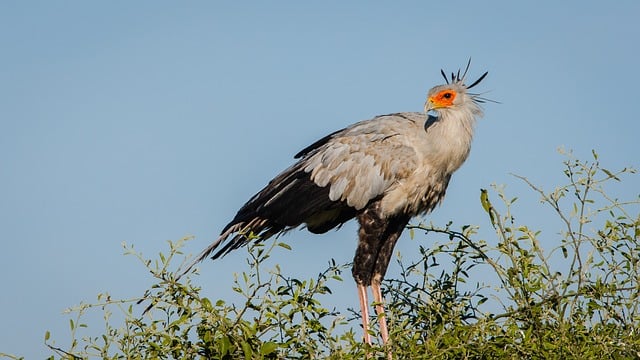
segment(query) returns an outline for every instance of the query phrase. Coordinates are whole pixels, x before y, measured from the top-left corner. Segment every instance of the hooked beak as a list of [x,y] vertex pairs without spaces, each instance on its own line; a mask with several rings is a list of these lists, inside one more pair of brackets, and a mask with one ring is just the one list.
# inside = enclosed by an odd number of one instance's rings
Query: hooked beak
[[436,107],[432,99],[430,98],[429,97],[425,103],[424,108],[424,112],[427,113],[431,110],[434,110]]

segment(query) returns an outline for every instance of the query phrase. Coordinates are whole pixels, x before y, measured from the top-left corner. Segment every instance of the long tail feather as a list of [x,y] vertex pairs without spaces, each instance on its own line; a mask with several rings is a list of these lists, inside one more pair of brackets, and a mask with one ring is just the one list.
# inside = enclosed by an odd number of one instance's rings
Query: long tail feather
[[194,266],[205,259],[221,244],[229,237],[229,235],[237,231],[242,224],[238,224],[228,229],[223,233],[212,243],[207,247],[191,262],[188,265],[184,270],[179,273],[178,279],[183,276],[190,271],[191,271]]
[[[247,223],[241,222],[228,227],[226,229],[217,239],[206,248],[182,271],[178,274],[178,279],[190,271],[195,265],[211,256],[214,259],[220,258],[229,252],[246,244],[250,241],[250,233],[258,234],[263,230],[267,220],[255,218]],[[224,247],[213,254],[216,249],[225,242],[227,243]],[[228,243],[226,241],[232,233],[236,235]]]

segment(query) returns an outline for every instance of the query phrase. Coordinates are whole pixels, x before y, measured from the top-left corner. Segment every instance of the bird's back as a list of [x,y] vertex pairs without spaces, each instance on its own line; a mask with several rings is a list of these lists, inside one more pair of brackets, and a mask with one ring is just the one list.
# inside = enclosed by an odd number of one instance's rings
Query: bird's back
[[438,171],[431,165],[447,156],[441,147],[444,128],[439,119],[422,113],[411,112],[386,115],[359,122],[322,138],[296,155],[298,161],[273,179],[268,185],[250,199],[237,213],[233,220],[225,227],[219,240],[211,245],[206,257],[231,234],[235,234],[212,257],[219,257],[247,243],[251,232],[263,240],[275,234],[292,229],[304,224],[308,230],[314,233],[323,233],[348,221],[375,201],[380,201],[382,210],[387,213],[404,212],[411,216],[432,210],[442,198],[451,173]]

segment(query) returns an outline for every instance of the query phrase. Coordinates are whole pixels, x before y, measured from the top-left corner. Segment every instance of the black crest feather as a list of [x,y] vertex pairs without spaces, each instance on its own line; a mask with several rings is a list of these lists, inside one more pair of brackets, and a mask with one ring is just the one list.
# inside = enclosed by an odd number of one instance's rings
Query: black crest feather
[[[464,81],[468,72],[470,68],[471,63],[471,59],[470,57],[461,75],[461,69],[458,69],[457,73],[452,72],[449,78],[442,68],[441,70],[441,74],[445,80],[447,84]],[[480,83],[488,74],[488,72],[486,72],[470,85],[466,88],[468,89],[472,88]]]
[[488,74],[488,72],[486,72],[475,81],[470,85],[466,87],[468,88],[466,89],[470,89],[479,84]]
[[441,69],[441,73],[446,82],[446,84],[449,84],[449,81],[443,69]]

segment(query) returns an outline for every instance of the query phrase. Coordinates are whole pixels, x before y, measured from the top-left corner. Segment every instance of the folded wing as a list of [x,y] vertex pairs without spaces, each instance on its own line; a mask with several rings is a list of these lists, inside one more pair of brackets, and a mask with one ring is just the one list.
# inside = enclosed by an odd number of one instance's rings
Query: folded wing
[[372,201],[379,199],[391,188],[413,173],[419,160],[416,151],[410,144],[410,140],[424,123],[424,115],[416,113],[402,113],[379,117],[358,123],[322,138],[296,155],[299,161],[277,176],[264,188],[243,205],[234,218],[223,230],[219,238],[200,254],[195,263],[211,255],[215,259],[256,239],[261,240],[304,224],[312,233],[322,233],[339,226],[352,218]]

